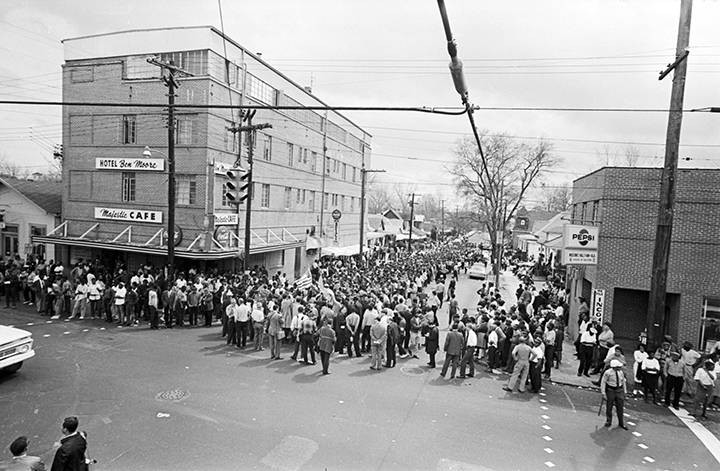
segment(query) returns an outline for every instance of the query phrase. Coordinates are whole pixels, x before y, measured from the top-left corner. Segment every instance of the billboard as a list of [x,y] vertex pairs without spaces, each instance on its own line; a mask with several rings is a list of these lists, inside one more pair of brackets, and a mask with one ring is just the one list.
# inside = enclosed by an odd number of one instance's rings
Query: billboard
[[597,260],[598,238],[599,230],[598,226],[575,225],[569,224],[564,227],[563,241],[562,260],[563,265],[597,265]]

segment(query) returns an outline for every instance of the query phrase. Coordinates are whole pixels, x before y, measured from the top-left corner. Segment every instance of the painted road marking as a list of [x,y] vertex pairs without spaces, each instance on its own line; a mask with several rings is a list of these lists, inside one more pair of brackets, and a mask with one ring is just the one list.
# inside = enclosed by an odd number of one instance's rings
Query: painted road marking
[[543,399],[540,399],[539,402],[543,403],[547,403],[547,400]]
[[548,461],[544,463],[548,468],[552,468],[555,467],[555,464],[549,461]]
[[35,324],[32,322],[25,324],[28,326],[32,326]]
[[83,332],[87,332],[90,330],[88,329],[83,329]]
[[50,337],[50,334],[44,334],[43,337],[46,338]]
[[642,449],[648,449],[648,446],[642,443],[639,443],[637,446]]
[[541,437],[546,441],[552,441],[553,439],[549,436],[546,435],[546,436]]
[[720,464],[720,440],[700,423],[696,421],[693,417],[689,415],[688,411],[682,408],[678,411],[673,408],[670,408],[671,412],[679,418],[695,435],[715,458]]
[[543,397],[547,396],[547,394],[542,392],[540,392],[539,395]]
[[550,448],[544,448],[544,451],[549,454],[551,454],[555,452]]
[[636,426],[636,423],[634,422],[628,421],[628,423],[627,421],[628,425],[632,426]]
[[632,434],[637,437],[641,437],[642,435],[642,434],[636,431],[633,431]]
[[51,320],[49,320],[44,323],[49,324],[53,323],[53,321]]
[[542,426],[543,429],[547,430],[551,430],[551,427],[545,424],[545,425]]
[[64,335],[67,335],[71,333],[68,331],[63,332]]
[[105,327],[101,327],[100,330],[106,330],[106,328]]
[[489,468],[476,464],[469,463],[446,459],[440,459],[435,470],[440,471],[494,471]]
[[319,448],[318,443],[307,438],[289,435],[282,439],[260,462],[273,469],[284,471],[292,471],[300,469],[306,462],[310,460],[315,453]]
[[647,456],[642,459],[650,463],[654,463],[656,461],[651,457]]
[[551,418],[547,415],[541,415],[541,418],[545,420],[549,420]]
[[544,406],[540,406],[540,409],[545,411],[549,410],[548,407]]

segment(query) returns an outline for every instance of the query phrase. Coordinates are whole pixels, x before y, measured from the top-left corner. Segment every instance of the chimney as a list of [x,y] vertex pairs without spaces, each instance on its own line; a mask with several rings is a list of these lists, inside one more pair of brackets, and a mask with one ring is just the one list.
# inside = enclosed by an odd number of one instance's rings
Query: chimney
[[312,87],[310,86],[304,86],[303,88],[308,94],[312,94]]

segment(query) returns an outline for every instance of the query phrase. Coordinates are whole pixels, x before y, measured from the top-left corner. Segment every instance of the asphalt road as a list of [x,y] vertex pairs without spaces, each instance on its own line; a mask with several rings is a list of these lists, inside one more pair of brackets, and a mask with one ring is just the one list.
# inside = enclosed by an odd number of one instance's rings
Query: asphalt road
[[[225,346],[218,327],[152,331],[144,327],[119,329],[98,321],[47,322],[46,318],[21,310],[0,310],[0,322],[33,331],[38,354],[15,375],[0,378],[0,440],[5,458],[9,442],[22,433],[32,438],[31,454],[40,454],[49,464],[53,453],[52,444],[59,439],[61,418],[76,414],[89,436],[90,452],[98,461],[97,470],[196,470],[257,469],[264,470],[325,469],[334,470],[399,469],[455,471],[459,470],[626,469],[715,470],[720,465],[683,424],[666,410],[632,402],[628,406],[630,431],[603,428],[604,417],[597,417],[599,393],[547,384],[542,395],[508,394],[502,390],[506,378],[480,372],[475,378],[444,380],[425,366],[426,360],[399,360],[397,368],[376,372],[369,369],[369,358],[352,359],[333,357],[330,376],[321,376],[320,367],[294,363],[284,351],[282,360],[270,361],[268,352],[241,351]],[[474,293],[480,282],[461,280],[457,297],[463,306],[474,308]]]

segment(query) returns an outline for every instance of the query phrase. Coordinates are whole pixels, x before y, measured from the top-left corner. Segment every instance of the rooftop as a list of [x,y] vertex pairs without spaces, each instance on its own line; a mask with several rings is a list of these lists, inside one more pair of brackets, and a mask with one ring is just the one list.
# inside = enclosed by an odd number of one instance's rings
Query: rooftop
[[0,183],[3,183],[15,190],[49,213],[59,215],[61,214],[62,200],[62,181],[38,180],[28,180],[2,175],[0,178]]

